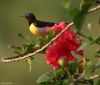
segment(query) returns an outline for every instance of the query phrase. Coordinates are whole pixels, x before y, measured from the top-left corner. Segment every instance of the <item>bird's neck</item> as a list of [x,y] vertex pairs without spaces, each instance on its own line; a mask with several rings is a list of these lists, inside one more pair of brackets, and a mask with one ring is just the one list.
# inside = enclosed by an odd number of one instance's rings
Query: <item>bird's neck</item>
[[33,24],[31,23],[36,23],[36,20],[30,19],[28,21],[29,25]]

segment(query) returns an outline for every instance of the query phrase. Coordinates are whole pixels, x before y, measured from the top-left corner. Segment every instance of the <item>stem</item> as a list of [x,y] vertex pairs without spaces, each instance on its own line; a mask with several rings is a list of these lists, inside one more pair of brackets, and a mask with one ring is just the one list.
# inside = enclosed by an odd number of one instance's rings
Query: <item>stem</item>
[[82,8],[82,6],[84,2],[84,0],[81,0],[80,7],[80,11]]
[[92,12],[95,11],[100,8],[100,3],[99,5],[89,10],[88,12]]
[[94,79],[100,78],[100,75],[96,74],[95,75],[88,78],[89,80]]
[[69,70],[68,70],[67,66],[65,67],[64,68],[64,69],[68,76],[69,83],[71,83],[72,79],[72,77]]
[[[81,33],[77,33],[80,35],[86,38],[91,41],[93,41],[92,37],[89,37]],[[96,44],[100,45],[100,43],[98,41]]]
[[81,33],[77,33],[80,35],[86,38],[91,41],[94,40],[92,38],[85,35]]

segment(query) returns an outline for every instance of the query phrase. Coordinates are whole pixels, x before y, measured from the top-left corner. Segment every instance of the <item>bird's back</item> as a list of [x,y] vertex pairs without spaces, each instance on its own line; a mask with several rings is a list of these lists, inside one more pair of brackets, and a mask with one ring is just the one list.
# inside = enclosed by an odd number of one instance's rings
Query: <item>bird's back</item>
[[50,22],[38,21],[40,20],[37,21],[33,24],[36,24],[34,25],[41,28],[42,27],[52,27],[55,23]]

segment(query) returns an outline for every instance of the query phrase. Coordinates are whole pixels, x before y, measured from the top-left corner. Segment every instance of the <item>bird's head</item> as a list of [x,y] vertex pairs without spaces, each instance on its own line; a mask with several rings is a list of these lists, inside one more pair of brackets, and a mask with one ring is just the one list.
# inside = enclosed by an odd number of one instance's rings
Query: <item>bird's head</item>
[[31,19],[36,20],[36,18],[34,14],[30,13],[27,13],[24,15],[26,19],[30,20]]
[[30,13],[26,13],[23,17],[24,17],[28,20],[29,24],[30,26],[30,24],[35,22],[36,20],[36,18],[34,14]]

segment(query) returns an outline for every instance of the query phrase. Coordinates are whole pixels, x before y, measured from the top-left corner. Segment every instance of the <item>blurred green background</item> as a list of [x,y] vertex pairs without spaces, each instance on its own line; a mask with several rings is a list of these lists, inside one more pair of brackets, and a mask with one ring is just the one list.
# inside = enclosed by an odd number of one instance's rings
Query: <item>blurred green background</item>
[[[13,50],[10,48],[8,48],[8,45],[13,43],[17,45],[19,45],[22,43],[21,39],[17,38],[17,34],[20,33],[22,33],[31,37],[33,37],[33,35],[29,32],[28,25],[27,21],[23,18],[22,18],[19,16],[29,12],[35,13],[34,14],[36,15],[37,19],[45,21],[59,22],[64,21],[69,22],[71,21],[68,15],[67,14],[67,9],[64,8],[61,3],[61,0],[28,0],[30,1],[24,0],[0,0],[0,59],[4,56],[14,55],[13,54]],[[15,85],[37,85],[36,82],[37,78],[42,74],[48,71],[52,71],[52,70],[51,66],[46,64],[44,55],[40,56],[41,55],[36,55],[34,60],[32,63],[32,70],[33,71],[29,72],[29,65],[26,63],[22,61],[9,63],[0,63],[0,84],[4,83],[7,85],[6,83],[11,83]],[[98,21],[98,19],[100,16],[100,10],[87,14],[83,27],[82,31],[83,33],[88,35],[89,33],[89,29],[88,31],[87,26],[88,22],[91,22],[92,24],[92,31],[91,35],[95,38],[95,36],[100,35],[100,25]],[[87,55],[90,59],[94,57],[93,56],[95,52],[97,47],[100,48],[96,45],[92,46],[91,46],[87,49],[85,49],[85,51]],[[76,2],[74,1],[72,5],[72,8],[74,3],[74,6],[78,7],[78,4],[75,3],[81,0],[76,0]],[[95,62],[94,60],[93,62]]]

